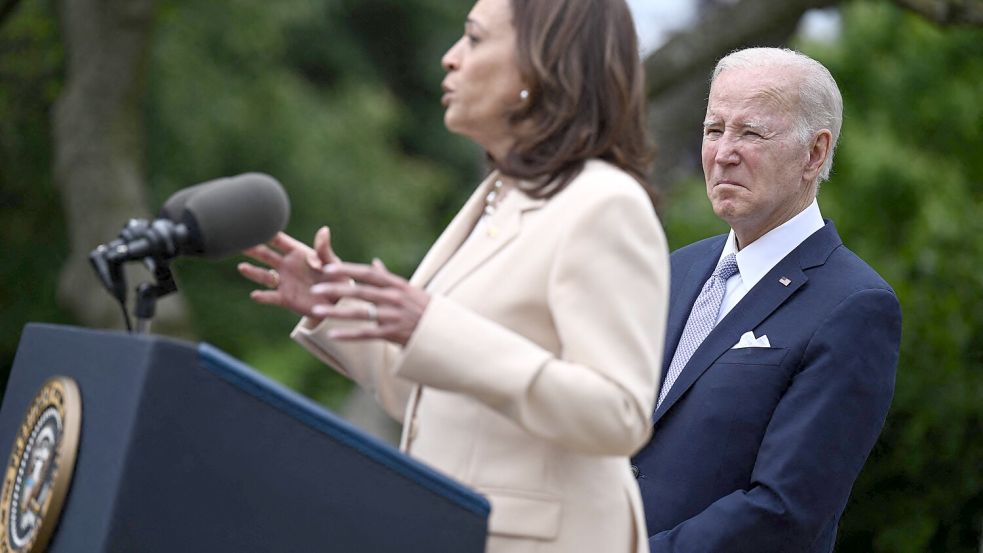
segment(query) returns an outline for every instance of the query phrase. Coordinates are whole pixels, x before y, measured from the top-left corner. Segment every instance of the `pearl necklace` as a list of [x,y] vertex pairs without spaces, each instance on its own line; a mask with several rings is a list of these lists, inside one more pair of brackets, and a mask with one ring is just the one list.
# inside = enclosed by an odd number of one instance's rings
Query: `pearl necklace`
[[503,194],[502,191],[504,184],[501,179],[496,179],[493,184],[493,188],[488,193],[485,198],[484,214],[488,216],[493,215],[497,208]]

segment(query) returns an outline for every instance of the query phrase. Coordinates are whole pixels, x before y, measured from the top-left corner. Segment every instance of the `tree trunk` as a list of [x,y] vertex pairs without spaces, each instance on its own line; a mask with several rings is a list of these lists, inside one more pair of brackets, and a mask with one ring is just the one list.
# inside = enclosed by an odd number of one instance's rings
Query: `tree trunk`
[[0,3],[0,27],[2,27],[3,23],[8,19],[20,3],[20,0],[2,0]]
[[[654,99],[680,81],[692,77],[694,73],[706,67],[712,67],[716,60],[732,50],[749,46],[768,46],[779,35],[789,36],[794,30],[803,13],[810,9],[826,7],[838,4],[839,0],[742,0],[706,11],[695,25],[677,34],[649,56],[645,63],[647,75],[649,97]],[[699,72],[699,78],[706,78],[703,74]]]
[[[145,74],[151,33],[156,11],[156,0],[67,0],[60,3],[60,15],[67,62],[65,87],[54,108],[53,129],[55,158],[54,180],[61,193],[71,251],[61,273],[58,293],[59,301],[85,325],[99,327],[120,327],[122,319],[114,300],[101,286],[88,262],[88,253],[97,245],[114,239],[128,218],[147,216],[142,114]],[[170,298],[159,305],[155,324],[181,335],[187,327],[185,309],[180,301]],[[150,280],[150,274],[137,268],[127,268],[131,288],[137,280]]]

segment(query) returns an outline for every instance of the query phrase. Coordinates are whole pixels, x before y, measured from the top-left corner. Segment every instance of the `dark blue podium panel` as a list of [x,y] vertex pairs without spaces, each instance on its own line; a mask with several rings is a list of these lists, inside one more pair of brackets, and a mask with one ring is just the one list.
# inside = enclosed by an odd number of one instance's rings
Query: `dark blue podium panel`
[[67,376],[77,381],[82,397],[82,430],[73,480],[57,527],[47,550],[52,553],[81,552],[349,552],[483,552],[490,506],[483,497],[365,433],[303,397],[266,378],[213,347],[160,338],[31,323],[25,328],[0,412],[0,450],[8,455],[22,418],[37,390],[51,376]]

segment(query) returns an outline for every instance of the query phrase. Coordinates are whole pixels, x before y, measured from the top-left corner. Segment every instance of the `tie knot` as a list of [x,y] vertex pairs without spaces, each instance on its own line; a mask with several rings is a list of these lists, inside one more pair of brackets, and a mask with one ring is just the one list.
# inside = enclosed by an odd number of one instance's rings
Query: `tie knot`
[[714,271],[713,276],[721,279],[725,281],[735,274],[739,272],[738,266],[736,260],[736,254],[731,253],[721,259]]

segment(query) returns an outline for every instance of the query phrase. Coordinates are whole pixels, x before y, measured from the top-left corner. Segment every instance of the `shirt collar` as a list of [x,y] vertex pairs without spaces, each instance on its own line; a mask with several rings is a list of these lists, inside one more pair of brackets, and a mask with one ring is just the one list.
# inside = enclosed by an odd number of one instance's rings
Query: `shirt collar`
[[749,290],[777,264],[811,235],[825,225],[816,199],[808,207],[789,220],[765,234],[739,251],[737,249],[735,232],[731,229],[720,257],[721,259],[731,253],[736,253],[736,259],[742,281]]

